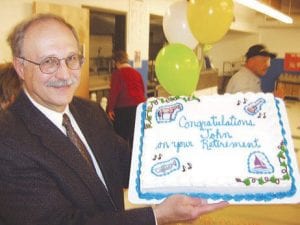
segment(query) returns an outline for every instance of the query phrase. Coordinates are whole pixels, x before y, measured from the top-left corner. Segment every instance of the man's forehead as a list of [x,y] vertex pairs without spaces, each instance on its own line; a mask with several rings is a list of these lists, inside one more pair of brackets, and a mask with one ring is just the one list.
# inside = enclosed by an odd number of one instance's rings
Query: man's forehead
[[78,44],[76,39],[72,31],[64,24],[52,19],[53,20],[42,21],[32,24],[30,28],[26,32],[24,37],[23,50],[23,54],[37,55],[42,58],[46,55],[57,55],[58,53],[63,54],[63,57],[65,57],[66,52],[78,52]]
[[[36,21],[31,24],[28,28],[25,34],[25,35],[29,35],[33,32],[37,32],[40,34],[42,34],[42,32],[47,32],[52,33],[52,29],[62,29],[69,30],[69,32],[72,32],[67,26],[59,21],[49,18],[51,19],[44,19],[40,21]],[[62,35],[60,34],[54,34],[57,35]]]
[[268,56],[264,56],[259,55],[249,58],[256,61],[269,61],[270,59],[270,57]]
[[77,44],[77,41],[71,29],[64,24],[60,22],[53,19],[46,19],[48,20],[37,21],[30,26],[26,31],[24,37],[24,47],[26,47],[26,44],[31,44],[36,45],[38,41],[43,42],[47,42],[45,41],[51,39],[56,40],[61,40],[64,38],[68,38],[68,41],[74,41],[75,44]]

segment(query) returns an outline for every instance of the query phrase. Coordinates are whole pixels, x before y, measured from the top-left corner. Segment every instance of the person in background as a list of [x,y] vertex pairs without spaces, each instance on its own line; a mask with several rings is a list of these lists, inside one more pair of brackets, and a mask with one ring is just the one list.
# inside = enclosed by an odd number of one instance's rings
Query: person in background
[[276,58],[272,60],[271,59],[271,64],[266,73],[261,79],[261,83],[262,91],[266,93],[276,93],[276,83],[279,77],[283,72],[284,64],[284,59]]
[[74,93],[80,82],[80,72],[84,59],[81,55],[77,33],[72,26],[60,17],[50,14],[40,14],[17,25],[9,36],[8,40],[12,49],[14,66],[19,76],[23,81],[23,89],[15,101],[6,112],[0,114],[0,223],[12,225],[152,225],[158,225],[181,221],[190,221],[206,213],[225,207],[229,203],[221,202],[208,204],[204,199],[190,197],[183,195],[175,195],[171,196],[156,206],[125,210],[124,205],[123,188],[128,186],[130,165],[130,155],[128,146],[124,140],[116,134],[106,113],[97,103],[74,96]]
[[14,101],[15,99],[18,95],[21,89],[21,85],[22,85],[21,81],[18,76],[12,64],[13,63],[4,63],[0,64],[0,111],[6,110]]
[[270,60],[276,57],[276,54],[268,51],[265,46],[261,44],[257,44],[250,47],[245,55],[246,59],[245,65],[235,74],[231,77],[227,85],[226,89],[226,93],[231,93],[244,92],[242,93],[248,92],[252,92],[256,93],[258,92],[262,92],[261,83],[261,78],[265,75],[267,71],[270,66]]
[[113,54],[113,59],[115,63],[116,69],[112,74],[111,81],[111,86],[108,98],[107,112],[109,117],[113,122],[114,127],[116,132],[128,142],[130,149],[132,149],[135,122],[136,110],[138,104],[145,101],[145,90],[143,81],[142,76],[138,71],[131,67],[128,61],[128,56],[126,52],[121,50],[117,51]]

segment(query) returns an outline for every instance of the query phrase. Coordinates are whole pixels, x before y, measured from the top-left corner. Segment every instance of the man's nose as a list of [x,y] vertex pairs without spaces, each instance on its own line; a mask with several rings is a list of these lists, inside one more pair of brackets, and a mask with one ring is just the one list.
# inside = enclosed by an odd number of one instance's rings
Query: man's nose
[[65,60],[61,60],[60,63],[59,67],[56,74],[56,77],[62,79],[68,79],[70,77],[70,73],[69,69],[70,70],[66,64]]

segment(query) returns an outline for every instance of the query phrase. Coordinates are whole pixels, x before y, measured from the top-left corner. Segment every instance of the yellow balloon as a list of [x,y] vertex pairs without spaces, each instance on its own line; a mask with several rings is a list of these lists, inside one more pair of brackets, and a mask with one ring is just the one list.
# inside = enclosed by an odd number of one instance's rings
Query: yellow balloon
[[220,40],[228,31],[233,20],[233,13],[234,5],[232,0],[190,0],[188,4],[188,12],[187,12],[189,27],[194,36],[200,43],[205,44],[212,44]]
[[204,46],[203,44],[203,52],[206,54],[212,49],[213,45],[209,44],[205,44]]

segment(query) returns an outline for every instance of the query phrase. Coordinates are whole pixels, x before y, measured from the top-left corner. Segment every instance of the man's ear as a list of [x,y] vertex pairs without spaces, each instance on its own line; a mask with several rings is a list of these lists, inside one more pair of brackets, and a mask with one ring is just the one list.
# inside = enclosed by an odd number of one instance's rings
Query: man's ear
[[13,59],[13,64],[16,71],[21,80],[24,80],[24,67],[23,60],[15,57]]

